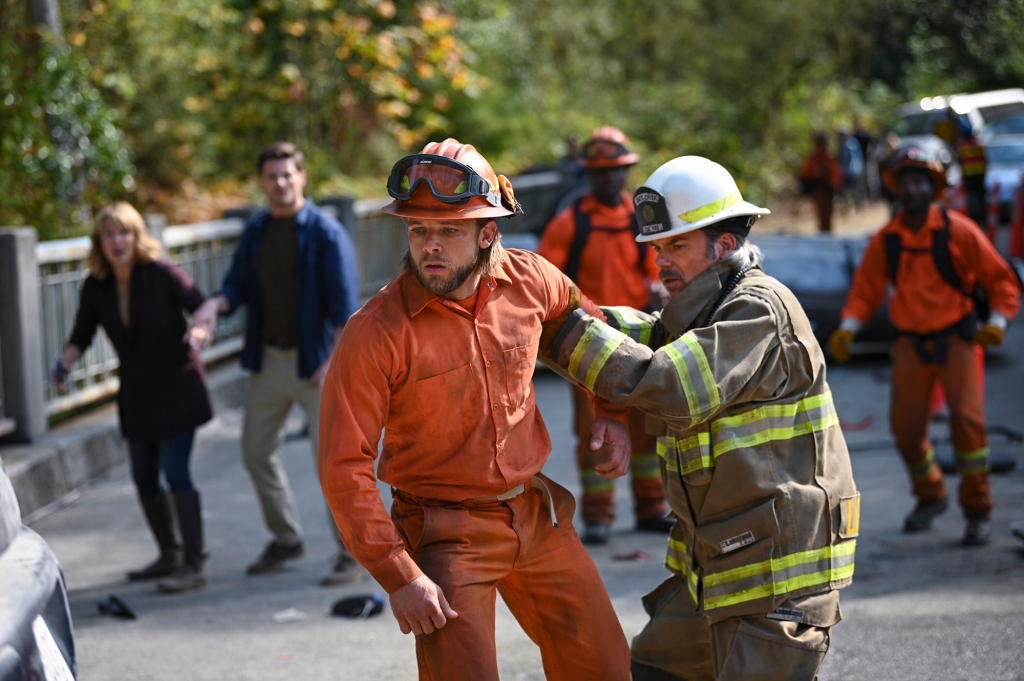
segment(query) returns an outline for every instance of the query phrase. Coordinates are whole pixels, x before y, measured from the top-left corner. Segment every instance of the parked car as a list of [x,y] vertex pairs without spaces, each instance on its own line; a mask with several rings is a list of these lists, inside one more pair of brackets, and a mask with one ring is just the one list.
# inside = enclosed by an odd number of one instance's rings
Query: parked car
[[64,578],[58,561],[42,537],[22,524],[19,506],[11,483],[0,460],[0,681],[68,681],[76,678],[77,672],[73,631]]
[[946,169],[949,182],[954,185],[960,181],[961,174],[952,149],[944,142],[934,135],[935,126],[952,114],[969,124],[975,135],[983,139],[1000,131],[1009,132],[1024,124],[1024,89],[1009,89],[979,93],[929,97],[897,107],[893,130],[900,138],[904,146],[913,145],[923,147],[936,154]]
[[1024,171],[1024,134],[1005,134],[987,137],[985,145],[987,161],[986,185],[991,195],[992,187],[998,183],[999,189],[1000,216],[1002,220],[1011,219],[1014,199],[1014,193],[1021,184],[1021,178]]
[[996,121],[1024,116],[1024,90],[1019,88],[968,94],[957,94],[945,96],[926,97],[917,102],[907,103],[897,108],[896,113],[897,118],[892,129],[903,139],[930,136],[938,122],[949,115],[950,108],[956,114],[967,118],[976,136],[982,135],[986,126]]

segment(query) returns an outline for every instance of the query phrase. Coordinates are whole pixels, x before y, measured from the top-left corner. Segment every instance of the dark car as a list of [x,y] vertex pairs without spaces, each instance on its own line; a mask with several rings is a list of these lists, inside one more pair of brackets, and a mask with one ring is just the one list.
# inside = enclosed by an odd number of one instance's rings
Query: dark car
[[64,578],[58,561],[42,537],[22,524],[19,506],[11,483],[0,460],[0,681],[74,680],[77,674],[73,632]]
[[[836,238],[829,236],[753,235],[751,241],[760,247],[764,256],[763,269],[790,289],[804,308],[816,337],[823,346],[829,335],[838,328],[841,321],[841,312],[852,284],[853,276],[867,246],[869,238]],[[887,304],[883,304],[857,336],[857,350],[871,352],[884,351],[897,335],[889,319]]]

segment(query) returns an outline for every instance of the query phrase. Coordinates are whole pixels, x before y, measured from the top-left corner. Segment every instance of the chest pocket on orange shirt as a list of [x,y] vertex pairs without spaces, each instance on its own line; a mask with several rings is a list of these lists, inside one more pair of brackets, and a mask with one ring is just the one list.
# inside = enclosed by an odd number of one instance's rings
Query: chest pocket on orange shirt
[[520,346],[503,352],[506,380],[506,387],[511,408],[515,410],[523,408],[530,393],[534,364],[531,360],[530,346]]

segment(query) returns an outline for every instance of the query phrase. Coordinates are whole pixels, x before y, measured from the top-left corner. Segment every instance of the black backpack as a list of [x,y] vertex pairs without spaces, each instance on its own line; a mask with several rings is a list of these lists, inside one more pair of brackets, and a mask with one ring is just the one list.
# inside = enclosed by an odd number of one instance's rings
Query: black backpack
[[[598,231],[614,233],[621,231],[621,229],[611,228],[594,228],[591,224],[589,215],[580,210],[583,196],[573,203],[573,210],[575,222],[575,232],[567,264],[565,268],[565,273],[573,282],[578,284],[578,279],[581,255],[592,231]],[[640,270],[644,272],[644,263],[647,252],[647,243],[637,242],[639,257],[638,265]],[[635,213],[631,219],[631,230],[635,236],[639,232]]]
[[[933,231],[933,242],[931,250],[936,267],[941,277],[960,293],[973,301],[977,317],[982,323],[987,322],[990,315],[989,300],[987,293],[980,283],[975,286],[973,291],[968,291],[954,268],[949,246],[950,236],[950,222],[945,208],[940,208],[944,222],[943,228]],[[889,233],[884,236],[884,246],[890,279],[895,286],[901,252],[905,250],[912,252],[928,252],[923,249],[904,249],[898,233]]]

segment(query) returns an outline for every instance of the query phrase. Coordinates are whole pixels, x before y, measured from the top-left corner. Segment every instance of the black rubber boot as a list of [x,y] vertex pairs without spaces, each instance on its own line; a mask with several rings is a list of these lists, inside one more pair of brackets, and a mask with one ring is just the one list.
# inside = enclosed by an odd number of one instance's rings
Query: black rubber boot
[[183,565],[170,576],[158,582],[158,590],[167,593],[176,593],[201,589],[207,585],[207,580],[203,565],[205,560],[200,498],[198,492],[175,492],[173,496],[183,540],[185,553]]
[[157,560],[141,569],[128,572],[127,577],[132,581],[155,579],[172,574],[181,564],[181,550],[175,532],[169,497],[165,492],[155,496],[139,498],[144,514],[158,544],[160,555]]

